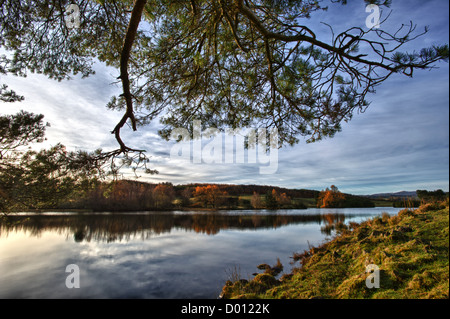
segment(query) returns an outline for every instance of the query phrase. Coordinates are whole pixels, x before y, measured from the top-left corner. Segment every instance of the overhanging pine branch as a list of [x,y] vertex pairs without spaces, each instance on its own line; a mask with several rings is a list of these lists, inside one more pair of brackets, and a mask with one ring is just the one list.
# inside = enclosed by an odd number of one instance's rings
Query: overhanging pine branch
[[[356,56],[351,55],[342,48],[336,47],[318,40],[313,36],[308,36],[302,33],[291,35],[285,35],[287,34],[273,32],[267,29],[255,14],[245,5],[243,0],[235,0],[237,7],[242,14],[247,17],[250,21],[266,39],[273,39],[285,42],[298,42],[303,41],[317,46],[328,51],[339,55],[352,61],[368,65],[377,66],[391,72],[397,72],[405,67],[404,65],[392,66],[379,62],[362,59],[362,55]],[[420,68],[422,66],[416,64],[410,66]],[[355,39],[355,41],[360,39]]]
[[121,54],[120,63],[120,78],[122,82],[123,90],[122,96],[125,98],[126,104],[126,112],[112,132],[120,146],[120,150],[123,152],[130,151],[134,151],[125,145],[120,136],[120,130],[129,118],[130,119],[133,130],[136,131],[136,120],[134,114],[132,99],[132,95],[130,89],[130,82],[128,72],[128,64],[133,43],[136,37],[137,31],[145,4],[146,4],[146,0],[136,0],[132,11]]

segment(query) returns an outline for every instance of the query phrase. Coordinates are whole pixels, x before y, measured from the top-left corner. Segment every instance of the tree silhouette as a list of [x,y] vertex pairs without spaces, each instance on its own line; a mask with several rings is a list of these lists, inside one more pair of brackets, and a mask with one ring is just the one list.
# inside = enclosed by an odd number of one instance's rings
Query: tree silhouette
[[75,192],[86,190],[90,188],[90,183],[95,181],[103,172],[104,161],[96,159],[95,153],[88,153],[83,151],[69,152],[62,144],[58,144],[48,149],[39,151],[30,150],[26,148],[30,144],[44,142],[45,130],[48,125],[43,122],[43,115],[21,111],[13,115],[0,116],[0,212],[5,213],[13,209],[53,207],[63,200],[67,200],[69,195]]
[[[417,33],[415,24],[403,25],[397,30],[350,28],[338,34],[331,29],[331,41],[320,41],[314,30],[307,26],[307,19],[315,13],[326,9],[323,1],[223,0],[114,0],[109,1],[75,0],[80,12],[80,25],[78,29],[69,29],[65,24],[67,0],[47,0],[25,1],[6,0],[1,2],[0,17],[0,46],[10,54],[0,57],[0,73],[25,76],[28,71],[42,73],[51,78],[62,80],[80,72],[84,77],[93,74],[93,62],[95,58],[120,70],[119,80],[123,89],[121,96],[112,98],[108,107],[124,114],[112,131],[119,145],[117,150],[96,154],[98,159],[126,157],[126,163],[141,166],[148,161],[144,150],[128,147],[121,137],[121,130],[128,121],[134,130],[160,116],[165,127],[159,134],[168,138],[172,129],[178,127],[192,128],[192,119],[201,119],[203,124],[220,128],[255,127],[278,128],[279,144],[296,144],[301,136],[305,136],[311,142],[332,136],[341,129],[341,121],[349,121],[355,112],[365,110],[368,106],[367,95],[393,74],[412,76],[415,70],[432,68],[438,60],[448,60],[448,45],[436,45],[411,52],[404,52],[400,49],[428,31]],[[22,98],[4,85],[0,91],[2,100],[18,101]],[[365,0],[366,3],[388,6],[391,1]],[[346,5],[346,0],[332,0],[333,5]]]

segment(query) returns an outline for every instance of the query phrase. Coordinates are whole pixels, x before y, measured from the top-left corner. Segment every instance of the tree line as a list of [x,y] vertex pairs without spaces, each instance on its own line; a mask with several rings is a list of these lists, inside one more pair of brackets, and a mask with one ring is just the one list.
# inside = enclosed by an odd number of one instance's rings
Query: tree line
[[[180,209],[184,208],[191,209],[269,209],[292,208],[307,208],[302,202],[292,200],[285,192],[281,193],[275,188],[262,195],[254,191],[252,196],[240,195],[231,195],[221,187],[223,185],[211,184],[204,184],[195,186],[191,184],[174,186],[170,183],[153,184],[141,182],[125,180],[120,180],[107,183],[99,183],[82,197],[77,201],[66,202],[65,207],[61,208],[77,208],[90,209],[98,211],[107,210],[119,211],[128,210],[132,211],[139,210],[161,210]],[[230,184],[225,187],[231,189]],[[236,186],[241,189],[244,186]]]
[[[248,196],[252,196],[255,192],[259,194],[267,194],[267,192],[272,192],[273,189],[280,193],[286,193],[286,195],[292,198],[316,198],[319,192],[320,191],[315,190],[303,189],[292,189],[274,186],[268,185],[258,185],[250,184],[246,185],[230,184],[214,184],[222,191],[227,192],[228,195],[235,196],[245,195]],[[194,188],[198,186],[206,186],[211,185],[206,183],[190,183],[185,185],[181,185],[182,188],[187,187]]]

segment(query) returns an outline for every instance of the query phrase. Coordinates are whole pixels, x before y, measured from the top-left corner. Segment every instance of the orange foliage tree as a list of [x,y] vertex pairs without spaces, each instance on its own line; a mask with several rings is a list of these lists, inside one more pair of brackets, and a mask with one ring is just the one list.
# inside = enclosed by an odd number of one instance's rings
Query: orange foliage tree
[[285,205],[289,205],[291,204],[291,200],[289,196],[285,193],[278,194],[274,189],[275,193],[275,197],[280,207],[281,206]]
[[223,202],[224,198],[228,193],[224,191],[221,191],[217,185],[208,185],[206,186],[197,186],[194,191],[193,195],[195,199],[206,207],[211,206],[212,208],[216,208]]
[[345,194],[341,193],[335,185],[332,185],[330,190],[328,188],[325,190],[320,192],[320,193],[317,200],[317,207],[324,208],[340,208],[344,207],[345,202],[346,198]]

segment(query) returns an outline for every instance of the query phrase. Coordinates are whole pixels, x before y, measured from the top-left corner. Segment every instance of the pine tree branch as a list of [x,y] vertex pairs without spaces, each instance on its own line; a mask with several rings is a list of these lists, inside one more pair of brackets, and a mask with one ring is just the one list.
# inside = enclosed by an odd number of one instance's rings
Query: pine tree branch
[[121,54],[120,63],[120,78],[122,82],[123,92],[123,96],[126,102],[126,112],[112,132],[120,146],[121,152],[134,151],[125,145],[120,136],[120,130],[129,118],[130,119],[133,130],[136,131],[136,120],[134,114],[132,99],[132,95],[130,89],[130,82],[128,72],[128,63],[129,61],[133,43],[136,37],[138,28],[146,2],[146,0],[136,0],[132,11]]

